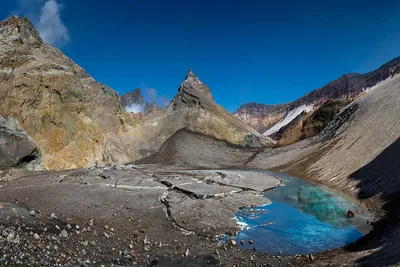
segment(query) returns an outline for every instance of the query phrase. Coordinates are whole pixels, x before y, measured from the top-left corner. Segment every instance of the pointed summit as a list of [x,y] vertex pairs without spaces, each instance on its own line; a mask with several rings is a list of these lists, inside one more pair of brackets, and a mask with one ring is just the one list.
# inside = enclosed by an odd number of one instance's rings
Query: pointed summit
[[213,102],[211,93],[209,88],[202,82],[198,78],[193,72],[191,68],[186,76],[184,81],[183,81],[178,89],[178,93],[172,101],[172,105],[174,109],[178,109],[183,106],[188,107],[197,107],[199,106],[203,108],[210,105],[212,101]]
[[26,17],[21,18],[15,15],[1,22],[0,23],[0,28],[2,28],[0,35],[1,39],[9,38],[20,41],[20,42],[30,44],[43,43],[39,33],[35,28],[31,21]]
[[190,68],[185,78],[185,80],[190,79],[188,78],[198,79],[196,75],[193,73],[192,68]]

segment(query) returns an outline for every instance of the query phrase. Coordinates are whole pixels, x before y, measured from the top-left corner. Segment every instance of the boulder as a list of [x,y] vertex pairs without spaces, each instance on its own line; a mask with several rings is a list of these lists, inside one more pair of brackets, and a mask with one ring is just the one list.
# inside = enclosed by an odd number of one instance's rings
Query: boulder
[[36,162],[40,161],[40,154],[34,143],[21,126],[18,121],[13,118],[5,119],[0,115],[0,169],[6,169],[14,167],[18,167],[23,166],[29,163]]

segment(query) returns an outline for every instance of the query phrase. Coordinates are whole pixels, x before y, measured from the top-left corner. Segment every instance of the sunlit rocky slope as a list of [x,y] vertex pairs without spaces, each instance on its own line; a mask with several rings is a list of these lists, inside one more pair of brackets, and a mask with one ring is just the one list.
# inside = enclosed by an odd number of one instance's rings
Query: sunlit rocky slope
[[152,117],[135,116],[125,111],[121,105],[119,96],[114,90],[97,82],[81,68],[59,50],[49,45],[41,39],[39,34],[28,19],[14,16],[0,23],[0,96],[2,100],[0,104],[0,115],[6,118],[15,118],[35,143],[42,156],[42,165],[47,169],[65,169],[89,166],[97,164],[117,162],[129,162],[154,153],[168,137],[181,128],[186,128],[218,138],[239,145],[271,145],[270,140],[262,137],[250,127],[236,119],[213,101],[209,89],[190,72],[181,86],[178,94],[165,112]]

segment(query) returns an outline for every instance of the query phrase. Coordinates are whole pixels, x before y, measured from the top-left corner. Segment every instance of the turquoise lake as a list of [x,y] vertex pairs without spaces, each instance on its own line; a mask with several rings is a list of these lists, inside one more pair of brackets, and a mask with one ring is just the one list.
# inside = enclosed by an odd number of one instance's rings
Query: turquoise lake
[[[284,174],[272,172],[265,172],[278,177],[285,182],[285,186],[278,187],[264,192],[264,196],[270,199],[272,203],[266,206],[246,208],[236,214],[238,221],[246,227],[234,238],[241,249],[254,249],[258,252],[265,252],[269,254],[306,254],[319,252],[343,246],[355,241],[364,235],[369,227],[367,223],[371,215],[360,211],[352,218],[347,217],[347,210],[359,211],[360,207],[351,200],[328,189],[311,183],[303,179],[288,176]],[[244,240],[244,246],[239,242]],[[250,245],[249,240],[255,241]]]

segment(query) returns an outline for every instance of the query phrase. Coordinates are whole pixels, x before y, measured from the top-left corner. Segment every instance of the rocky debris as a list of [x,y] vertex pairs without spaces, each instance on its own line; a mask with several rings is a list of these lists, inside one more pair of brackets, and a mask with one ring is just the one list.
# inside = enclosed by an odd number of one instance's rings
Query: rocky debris
[[321,132],[318,136],[322,141],[326,141],[330,139],[335,135],[337,130],[346,122],[349,121],[352,115],[359,108],[359,104],[357,103],[353,103],[347,107],[335,116],[332,120]]
[[8,168],[25,166],[29,168],[34,169],[40,168],[40,160],[41,156],[37,148],[32,140],[27,134],[21,126],[16,119],[12,118],[4,119],[0,114],[0,169],[6,169]]

